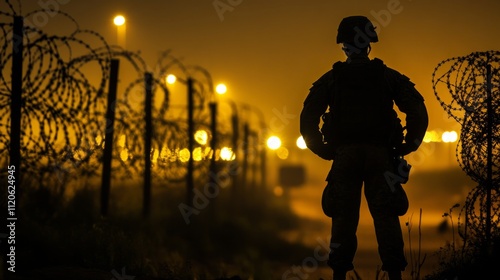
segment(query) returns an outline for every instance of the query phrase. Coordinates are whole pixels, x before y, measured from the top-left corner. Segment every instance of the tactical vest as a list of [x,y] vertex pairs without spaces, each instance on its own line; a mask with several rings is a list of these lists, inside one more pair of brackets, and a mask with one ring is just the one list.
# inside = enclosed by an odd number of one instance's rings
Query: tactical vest
[[333,67],[333,82],[330,89],[331,97],[329,104],[331,115],[328,125],[330,132],[325,141],[335,148],[346,144],[363,143],[394,147],[400,144],[403,139],[403,128],[396,112],[393,108],[393,97],[384,74],[386,67],[380,59],[374,59],[366,63],[349,64],[344,62],[337,62]]

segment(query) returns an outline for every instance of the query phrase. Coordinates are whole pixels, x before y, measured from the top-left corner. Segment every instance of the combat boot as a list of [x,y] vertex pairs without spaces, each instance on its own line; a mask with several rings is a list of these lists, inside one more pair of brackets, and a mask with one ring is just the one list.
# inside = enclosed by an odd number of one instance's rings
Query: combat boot
[[402,280],[402,276],[401,271],[390,271],[386,272],[388,273],[389,280]]
[[333,274],[333,280],[346,280],[346,274],[347,272],[343,270],[335,270]]

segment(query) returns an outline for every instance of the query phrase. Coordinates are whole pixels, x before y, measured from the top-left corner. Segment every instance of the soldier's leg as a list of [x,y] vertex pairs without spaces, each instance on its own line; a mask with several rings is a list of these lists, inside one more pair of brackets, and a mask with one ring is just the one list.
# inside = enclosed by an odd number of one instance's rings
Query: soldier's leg
[[[329,180],[332,185],[332,203],[333,207],[331,239],[331,249],[328,264],[334,271],[335,276],[341,275],[354,268],[353,264],[353,260],[357,247],[357,240],[356,233],[359,217],[359,211],[361,200],[362,178],[362,160],[363,158],[355,147],[350,147],[341,149],[336,154]],[[342,277],[335,277],[335,279],[342,279]]]
[[390,153],[383,148],[372,148],[367,154],[367,175],[365,179],[365,194],[370,212],[373,218],[379,253],[382,261],[382,270],[387,271],[403,271],[407,264],[404,254],[404,242],[399,217],[391,208],[393,202],[391,202],[391,191],[389,183],[384,175],[385,171],[395,171]]

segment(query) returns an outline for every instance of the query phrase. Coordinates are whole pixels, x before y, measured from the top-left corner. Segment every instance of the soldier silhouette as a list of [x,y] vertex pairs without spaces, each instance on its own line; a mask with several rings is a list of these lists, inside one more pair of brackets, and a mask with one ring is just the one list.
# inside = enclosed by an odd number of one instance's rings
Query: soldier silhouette
[[[400,279],[407,265],[404,253],[404,244],[399,217],[405,214],[408,208],[408,202],[401,184],[407,182],[409,169],[403,157],[417,150],[423,140],[428,124],[428,117],[424,99],[407,77],[395,70],[388,67],[379,58],[369,59],[371,44],[379,41],[375,28],[368,18],[363,16],[349,16],[341,20],[338,29],[337,44],[343,44],[342,48],[347,57],[346,61],[338,62],[313,84],[304,102],[300,118],[300,132],[310,150],[324,160],[333,160],[332,166],[326,178],[327,184],[323,192],[322,204],[324,213],[332,219],[330,251],[328,265],[332,268],[334,280],[346,279],[346,273],[354,268],[353,261],[357,247],[356,233],[359,220],[362,186],[374,224],[379,253],[382,263],[382,270],[387,272],[390,280]],[[393,104],[405,115],[405,127],[403,127]]]

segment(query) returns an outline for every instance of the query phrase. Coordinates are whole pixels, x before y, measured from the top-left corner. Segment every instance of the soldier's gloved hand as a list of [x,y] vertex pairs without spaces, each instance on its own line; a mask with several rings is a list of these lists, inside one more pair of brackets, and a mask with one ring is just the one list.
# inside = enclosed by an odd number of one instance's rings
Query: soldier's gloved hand
[[311,151],[312,151],[320,157],[325,160],[333,160],[333,150],[331,146],[323,143],[322,144],[318,144],[313,146],[314,147],[310,147]]

